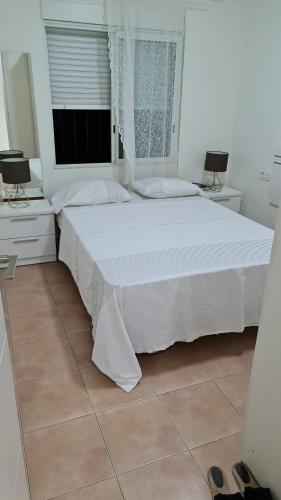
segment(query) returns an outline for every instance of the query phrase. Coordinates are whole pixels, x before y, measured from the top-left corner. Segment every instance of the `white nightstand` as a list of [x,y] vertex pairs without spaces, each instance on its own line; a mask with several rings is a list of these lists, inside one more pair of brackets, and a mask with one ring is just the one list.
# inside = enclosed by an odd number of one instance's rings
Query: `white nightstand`
[[18,255],[18,260],[17,265],[25,265],[52,261],[56,260],[55,226],[54,221],[54,216],[52,208],[47,200],[43,199],[39,200],[34,200],[30,202],[30,206],[25,208],[12,208],[6,203],[0,204],[0,254]]
[[242,196],[242,192],[236,190],[224,185],[221,191],[205,191],[205,195],[210,199],[234,211],[239,213],[241,208]]

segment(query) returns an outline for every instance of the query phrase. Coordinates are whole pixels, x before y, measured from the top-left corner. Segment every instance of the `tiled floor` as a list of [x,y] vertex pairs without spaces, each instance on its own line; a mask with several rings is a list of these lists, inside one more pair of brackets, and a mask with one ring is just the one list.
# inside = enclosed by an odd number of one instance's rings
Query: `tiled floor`
[[32,500],[151,500],[203,500],[211,498],[205,476],[210,465],[217,464],[225,468],[234,491],[236,491],[229,472],[231,464],[240,458],[241,435],[245,402],[256,333],[256,329],[249,329],[243,334],[226,334],[204,338],[189,344],[178,344],[163,353],[138,356],[144,374],[141,383],[130,393],[125,393],[99,372],[91,362],[92,339],[91,334],[91,323],[70,274],[61,263],[52,263],[18,268],[16,278],[6,285],[9,319],[22,424]]

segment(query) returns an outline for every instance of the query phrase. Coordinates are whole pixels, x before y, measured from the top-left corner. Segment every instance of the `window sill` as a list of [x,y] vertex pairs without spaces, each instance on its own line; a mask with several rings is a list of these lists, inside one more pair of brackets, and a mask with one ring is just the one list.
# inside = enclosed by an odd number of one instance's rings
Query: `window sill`
[[118,166],[114,163],[96,163],[90,164],[86,163],[88,164],[65,164],[57,165],[57,163],[54,167],[55,170],[70,169],[74,169],[93,168],[105,168],[114,167]]

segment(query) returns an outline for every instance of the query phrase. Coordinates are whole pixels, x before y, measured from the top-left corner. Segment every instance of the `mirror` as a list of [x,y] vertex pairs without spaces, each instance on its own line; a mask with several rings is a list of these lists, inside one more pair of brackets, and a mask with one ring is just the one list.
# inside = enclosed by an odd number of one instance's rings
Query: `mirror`
[[[11,52],[1,52],[0,71],[0,150],[15,149],[23,151],[24,157],[30,159],[31,181],[25,186],[30,192],[32,189],[42,189],[42,178],[40,158],[37,132],[36,113],[34,100],[31,55],[27,53]],[[32,197],[32,191],[28,195]]]

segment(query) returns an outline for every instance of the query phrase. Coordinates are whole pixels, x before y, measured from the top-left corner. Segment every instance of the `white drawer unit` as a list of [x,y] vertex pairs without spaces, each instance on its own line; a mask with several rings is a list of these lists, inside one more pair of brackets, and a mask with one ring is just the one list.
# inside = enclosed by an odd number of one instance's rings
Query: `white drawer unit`
[[3,218],[0,219],[0,239],[13,238],[31,236],[43,235],[50,234],[54,234],[54,218],[53,214],[49,214],[43,215],[44,214],[40,215],[18,216]]
[[17,265],[24,265],[57,260],[56,259],[55,228],[54,215],[48,200],[43,199],[31,201],[29,207],[21,208],[12,208],[6,203],[0,205],[0,254],[10,254],[18,256]]
[[206,191],[205,193],[208,198],[234,211],[239,213],[241,208],[242,196],[241,192],[231,188],[227,186],[223,186],[222,191]]

